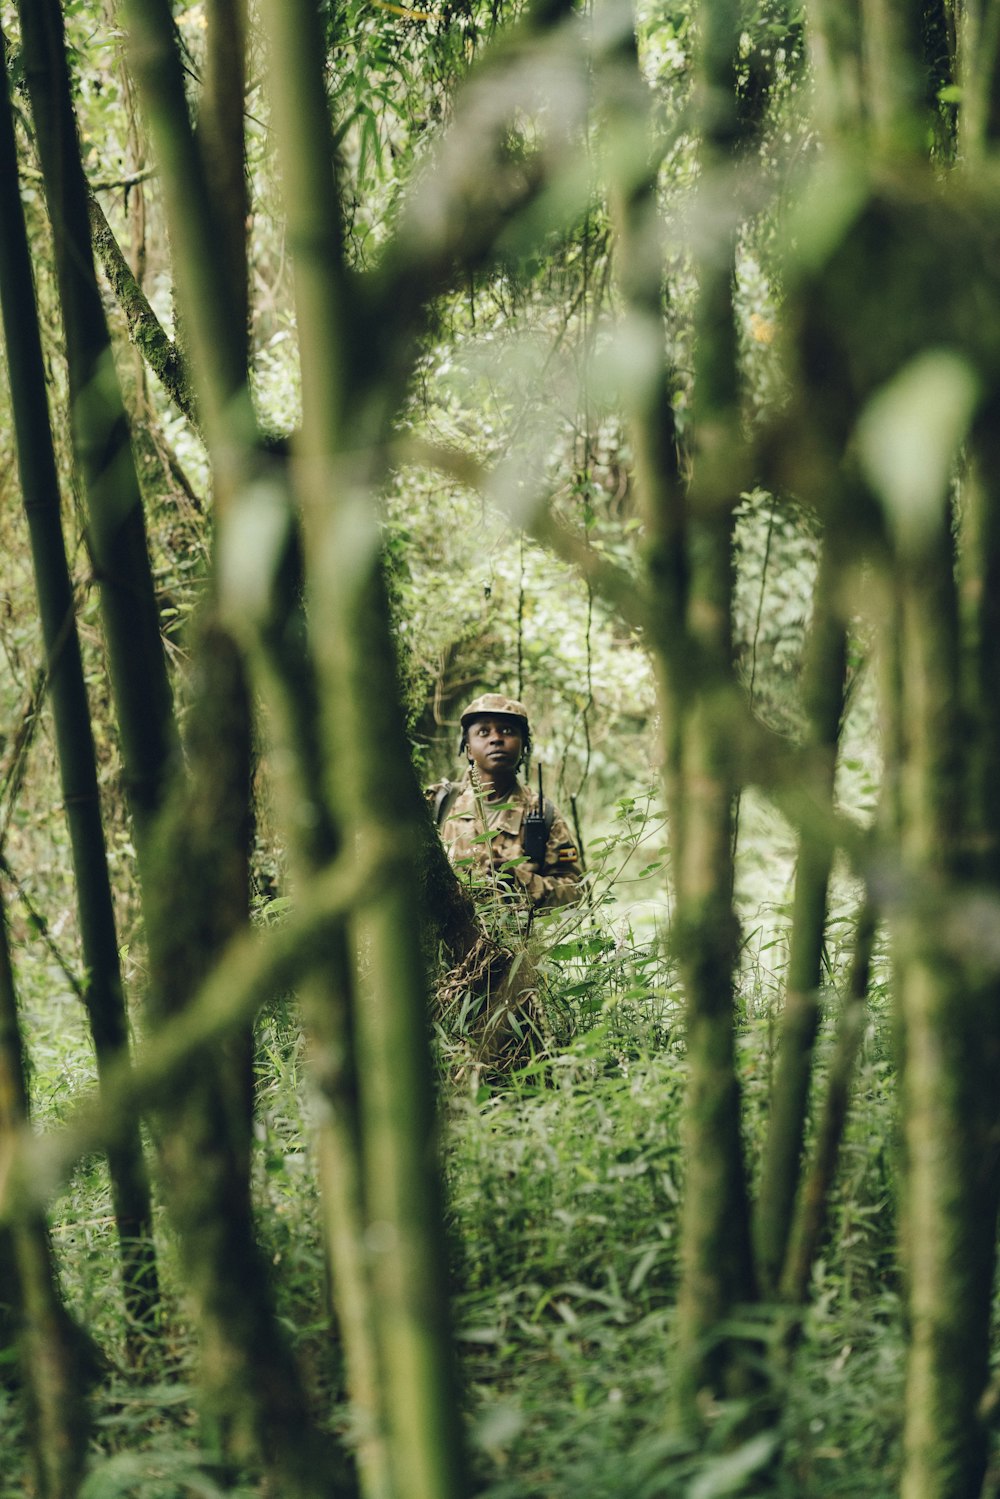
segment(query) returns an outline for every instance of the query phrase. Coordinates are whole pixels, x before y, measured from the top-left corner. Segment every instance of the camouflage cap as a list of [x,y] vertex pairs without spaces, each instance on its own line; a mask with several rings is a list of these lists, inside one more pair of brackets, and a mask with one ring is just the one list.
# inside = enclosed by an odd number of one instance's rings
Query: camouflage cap
[[509,716],[523,720],[526,732],[529,724],[527,710],[521,702],[496,693],[486,693],[473,700],[461,714],[460,721],[463,729],[476,718],[487,716]]

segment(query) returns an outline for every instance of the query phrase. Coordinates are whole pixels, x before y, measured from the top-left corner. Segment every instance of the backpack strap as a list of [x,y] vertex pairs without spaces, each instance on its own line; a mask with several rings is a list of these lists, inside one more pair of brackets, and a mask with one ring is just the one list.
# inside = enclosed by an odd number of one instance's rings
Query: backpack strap
[[432,812],[434,822],[436,827],[441,828],[461,789],[459,784],[449,781],[444,781],[438,789],[435,796]]

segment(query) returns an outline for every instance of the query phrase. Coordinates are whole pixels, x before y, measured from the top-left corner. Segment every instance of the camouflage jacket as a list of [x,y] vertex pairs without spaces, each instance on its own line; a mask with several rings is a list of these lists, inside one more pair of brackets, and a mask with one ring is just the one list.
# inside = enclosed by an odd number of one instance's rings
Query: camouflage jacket
[[[574,836],[562,815],[555,809],[548,835],[543,866],[521,864],[521,874],[502,868],[510,860],[524,859],[523,831],[526,814],[538,805],[538,795],[517,782],[501,800],[493,802],[478,799],[467,771],[440,825],[441,836],[456,872],[482,888],[521,891],[533,907],[554,907],[573,903],[580,898],[582,872]],[[452,783],[443,782],[427,788],[426,795],[432,809]],[[483,812],[491,835],[488,839],[484,837]]]

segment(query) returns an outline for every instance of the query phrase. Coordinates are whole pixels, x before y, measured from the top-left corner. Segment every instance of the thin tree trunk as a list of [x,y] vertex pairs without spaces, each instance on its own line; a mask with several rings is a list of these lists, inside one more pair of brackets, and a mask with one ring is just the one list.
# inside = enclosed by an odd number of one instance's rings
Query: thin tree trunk
[[[768,1134],[754,1224],[756,1263],[763,1288],[775,1290],[785,1257],[800,1177],[814,1045],[820,1018],[819,990],[832,853],[830,841],[802,834],[794,887],[791,936],[778,1065],[771,1090]],[[803,692],[809,728],[808,745],[815,753],[812,785],[803,789],[821,813],[832,811],[837,748],[843,711],[846,662],[846,632],[836,596],[842,572],[829,539],[824,546],[815,588],[812,627],[807,652]]]
[[[230,322],[234,372],[239,373],[236,395],[249,390],[249,299],[247,245],[249,195],[245,155],[244,121],[247,29],[246,0],[207,0],[205,71],[196,139],[219,238],[213,263],[220,292],[227,293],[226,308]],[[248,1199],[253,1102],[253,1032],[249,1026],[241,1038],[235,1036],[225,1059],[231,1074],[228,1085],[245,1101],[241,1117],[232,1120],[243,1136],[238,1149]],[[229,653],[231,668],[220,678],[233,697],[223,708],[242,729],[248,757],[251,729],[246,664],[234,641],[221,644],[222,624],[218,608],[218,588],[213,588],[215,619],[206,621],[206,639],[214,650]],[[227,795],[243,803],[248,816],[230,869],[233,893],[242,908],[241,922],[249,918],[249,860],[253,837],[249,765],[234,759],[230,768],[237,779]],[[229,476],[213,446],[213,497],[217,511],[226,512],[232,500]],[[256,426],[247,435],[248,445],[256,440]],[[232,898],[220,889],[220,899],[225,903]]]
[[925,150],[925,123],[919,112],[923,97],[924,71],[919,32],[923,8],[909,0],[859,0],[864,108],[872,128],[873,144],[886,157],[923,154]]
[[177,742],[147,546],[141,495],[93,262],[86,189],[70,93],[62,18],[58,0],[20,0],[23,59],[38,143],[46,199],[53,229],[59,287],[66,338],[74,448],[87,494],[89,518],[88,541],[99,582],[102,613],[122,748],[126,784],[141,872],[146,836],[163,796]]
[[198,420],[188,374],[181,350],[167,335],[120,249],[101,206],[94,195],[87,196],[94,247],[105,275],[125,317],[131,339],[174,403],[197,430]]
[[[245,1027],[240,1027],[225,1044],[206,1048],[160,1118],[160,1150],[169,1210],[178,1232],[186,1287],[193,1301],[200,1335],[207,1424],[225,1457],[240,1464],[260,1456],[278,1493],[300,1499],[315,1499],[332,1491],[331,1455],[308,1416],[306,1397],[293,1355],[275,1318],[267,1272],[256,1241],[249,1192],[246,1127]],[[153,1033],[183,1011],[228,941],[246,924],[246,838],[248,830],[249,737],[241,658],[225,632],[208,625],[198,645],[195,696],[188,718],[188,779],[165,809],[156,836],[154,874],[147,899],[151,975],[150,1010]]]
[[997,777],[1000,764],[1000,652],[996,643],[1000,640],[1000,489],[996,478],[1000,454],[1000,395],[995,395],[980,417],[971,443],[972,460],[964,485],[961,519],[960,592],[964,714],[969,733],[969,770],[970,824],[978,831],[973,860],[975,875],[993,888],[1000,885],[1000,800],[997,796]]
[[[175,258],[175,271],[213,467],[214,494],[218,513],[215,621],[208,626],[212,643],[205,662],[223,667],[223,680],[202,700],[202,715],[236,712],[244,745],[246,720],[236,701],[242,682],[242,644],[238,650],[227,632],[234,627],[252,651],[255,633],[270,623],[271,601],[249,608],[229,569],[245,542],[238,534],[244,485],[263,468],[247,383],[245,295],[238,288],[244,216],[233,204],[235,162],[242,159],[242,90],[211,104],[201,151],[190,129],[169,4],[129,4],[131,50],[159,161]],[[279,1492],[307,1496],[337,1489],[333,1457],[308,1419],[299,1375],[272,1313],[266,1278],[255,1247],[244,1161],[225,1157],[234,1135],[212,1108],[213,1082],[206,1076],[187,1103],[182,1128],[168,1141],[176,1174],[173,1211],[204,1312],[206,1371],[231,1451],[245,1450],[255,1441]],[[191,801],[172,822],[166,863],[180,870],[194,829],[205,839],[207,868],[213,838],[232,853],[237,806],[246,814],[247,766],[225,765],[212,745],[219,728],[205,719],[200,757],[192,756]],[[198,913],[167,903],[151,926],[151,954],[157,959],[157,934],[165,941],[160,996],[170,994],[175,965],[184,959],[176,931]],[[313,854],[324,839],[322,796],[295,803],[294,846],[307,843]],[[291,715],[294,735],[309,716],[308,703],[276,698],[271,682],[271,700],[284,731]],[[223,1213],[198,1186],[202,1154],[208,1152],[227,1204]],[[337,920],[333,919],[315,967],[337,964]],[[226,933],[217,927],[197,943],[206,959],[216,954]],[[210,172],[233,190],[220,205],[209,185]],[[284,671],[296,642],[281,639],[276,652]],[[200,973],[181,973],[180,991],[192,994]],[[229,835],[219,825],[219,803],[232,809]],[[253,563],[280,569],[279,552]],[[213,21],[215,45],[221,45],[220,7]],[[225,256],[217,255],[214,234],[223,234]],[[227,884],[207,904],[226,897]],[[273,628],[294,627],[285,617]],[[161,899],[171,882],[159,881]],[[229,1079],[231,1060],[221,1070]]]
[[[9,1230],[21,1325],[20,1343],[31,1410],[31,1447],[40,1499],[75,1499],[84,1467],[89,1423],[84,1392],[86,1382],[80,1362],[85,1339],[69,1317],[60,1299],[47,1226],[43,1215],[36,1209],[24,1214]],[[9,1143],[28,1121],[28,1103],[22,1045],[5,913],[0,899],[0,1142]]]
[[[74,601],[60,518],[60,494],[48,412],[47,392],[25,224],[19,194],[14,134],[6,87],[5,45],[0,32],[0,61],[3,65],[3,93],[0,99],[0,295],[18,451],[18,463],[46,653],[62,792],[72,848],[83,955],[87,971],[85,997],[100,1079],[105,1082],[110,1065],[128,1055],[128,1027],[100,803],[95,750],[74,610]],[[111,1183],[120,1246],[125,1304],[131,1324],[147,1324],[158,1299],[150,1194],[139,1131],[135,1127],[109,1155]]]
[[[736,433],[735,342],[731,294],[732,246],[719,260],[702,265],[695,404],[702,453],[693,488],[687,495],[679,472],[671,380],[666,370],[647,387],[631,414],[631,431],[647,529],[647,587],[651,637],[664,729],[664,763],[676,905],[674,937],[686,998],[689,1087],[685,1114],[686,1168],[682,1234],[682,1277],[678,1300],[679,1376],[673,1403],[683,1423],[696,1422],[699,1390],[722,1396],[745,1383],[740,1350],[716,1331],[736,1306],[755,1297],[746,1176],[740,1132],[740,1098],[734,1063],[733,974],[739,932],[732,905],[733,795],[725,702],[734,689],[731,637],[732,529],[735,476],[721,471],[711,454]],[[632,318],[650,339],[662,339],[661,266],[656,219],[656,177],[638,178],[617,209],[620,273]],[[707,172],[728,158],[735,128],[735,9],[730,5],[702,8],[701,82]],[[615,60],[604,86],[609,108],[632,133],[645,106],[632,43]]]
[[[396,845],[401,853],[381,898],[365,907],[357,917],[358,971],[357,1038],[363,1144],[364,1193],[375,1325],[383,1384],[393,1492],[397,1499],[455,1499],[465,1492],[463,1446],[448,1304],[442,1194],[438,1168],[430,1054],[429,997],[423,958],[421,923],[405,849],[418,849],[423,809],[410,762],[381,573],[369,575],[336,624],[350,643],[346,684],[350,713],[344,726],[353,754],[341,737],[337,748],[346,762],[341,811],[361,850]],[[326,734],[336,732],[335,707]],[[348,808],[358,809],[349,823]]]
[[206,50],[204,85],[199,107],[197,137],[221,238],[217,250],[232,301],[231,315],[235,327],[243,331],[244,344],[248,346],[250,310],[247,253],[247,225],[250,208],[244,146],[245,64],[247,20],[245,0],[205,0]]
[[821,1242],[848,1112],[852,1077],[865,1026],[870,968],[877,923],[873,907],[866,901],[857,918],[853,957],[833,1055],[830,1062],[823,1107],[819,1119],[814,1150],[799,1195],[780,1284],[781,1297],[797,1306],[806,1304],[809,1280]]
[[985,1469],[987,1435],[979,1407],[987,1382],[998,1190],[997,1070],[1000,1065],[1000,1031],[995,980],[977,973],[973,955],[957,942],[952,925],[962,909],[966,835],[983,809],[968,802],[967,726],[961,710],[957,608],[950,517],[943,512],[940,526],[917,555],[905,555],[897,565],[902,575],[902,663],[907,749],[901,789],[903,859],[913,893],[908,907],[896,917],[896,939],[904,1044],[902,1091],[906,1159],[904,1224],[910,1325],[902,1489],[903,1499],[940,1499],[979,1492]]
[[806,38],[815,83],[818,121],[828,139],[859,128],[862,106],[861,30],[858,0],[807,0]]
[[985,154],[995,147],[1000,135],[1000,5],[997,0],[952,0],[951,6],[956,39],[954,80],[962,90],[958,121],[958,136],[963,160],[975,170],[980,169]]
[[[678,1403],[682,1415],[693,1416],[697,1392],[706,1387],[718,1396],[741,1387],[741,1352],[726,1339],[711,1338],[738,1304],[753,1301],[756,1291],[750,1248],[748,1192],[742,1146],[740,1095],[734,1056],[734,973],[739,929],[732,905],[732,780],[723,724],[713,712],[712,694],[707,690],[687,705],[681,775],[685,799],[685,837],[682,862],[676,871],[675,945],[687,1002],[688,1094],[686,1108],[686,1168],[682,1231],[682,1278],[678,1298],[678,1327],[682,1372]],[[700,555],[691,578],[691,613],[700,613],[705,625],[695,636],[708,672],[720,672],[728,656],[731,533],[727,518],[721,515],[714,524],[693,526]]]
[[[213,200],[205,160],[190,126],[183,74],[176,57],[176,37],[171,6],[163,0],[122,0],[127,21],[129,54],[156,154],[173,251],[173,269],[205,436],[213,455],[213,494],[221,525],[243,478],[242,470],[257,441],[257,429],[247,381],[245,298],[237,277],[223,273],[229,262],[220,259],[220,244],[235,255],[232,225],[228,235],[222,224],[222,214],[233,209],[229,198],[220,206]],[[228,165],[219,165],[219,174],[228,181],[232,174],[231,110],[226,110],[223,131]],[[224,538],[220,535],[217,548],[224,549]]]
[[304,413],[299,477],[313,645],[321,694],[321,723],[330,770],[332,801],[345,836],[363,856],[378,848],[398,850],[383,888],[355,920],[358,955],[355,1016],[368,1274],[387,1442],[390,1492],[398,1499],[453,1499],[464,1491],[462,1444],[448,1313],[441,1190],[434,1149],[434,1116],[422,934],[409,870],[425,820],[410,761],[382,579],[372,484],[382,476],[379,464],[352,461],[350,453],[366,441],[380,441],[384,413],[375,402],[375,431],[365,431],[372,391],[351,389],[348,372],[365,364],[352,335],[319,45],[313,45],[315,17],[307,3],[267,4],[264,11],[272,48],[273,99],[291,242],[296,259],[296,295],[301,343]]
[[[733,302],[735,237],[727,234],[700,263],[695,363],[693,480],[689,498],[687,636],[697,667],[697,680],[681,704],[681,777],[684,812],[684,841],[675,867],[677,953],[687,1000],[689,1079],[686,1118],[687,1167],[682,1225],[681,1283],[678,1295],[678,1329],[681,1375],[676,1404],[685,1420],[697,1419],[696,1394],[705,1387],[717,1396],[748,1388],[744,1349],[716,1333],[737,1305],[753,1300],[757,1292],[751,1254],[748,1193],[742,1145],[740,1093],[734,1059],[734,970],[738,945],[738,922],[732,905],[735,777],[724,703],[734,688],[732,647],[733,513],[740,486],[737,464],[740,452],[737,357]],[[730,168],[736,143],[735,64],[740,22],[738,5],[729,3],[702,8],[699,81],[703,126],[703,169],[707,179]]]
[[[143,298],[147,263],[147,205],[145,184],[143,180],[147,152],[144,127],[139,112],[134,85],[125,54],[124,41],[118,21],[118,0],[104,0],[104,13],[107,23],[116,33],[115,63],[125,118],[125,171],[132,184],[127,189],[125,206],[129,233],[128,267],[133,283]],[[136,386],[135,405],[140,422],[148,422],[151,416],[148,398],[148,380],[146,364],[140,349],[136,347],[133,360]]]
[[[343,1341],[363,1493],[371,1499],[391,1494],[371,1291],[367,1272],[355,1026],[354,981],[344,916],[331,921],[325,961],[316,965],[298,990],[310,1051],[310,1070],[318,1105],[316,1120],[321,1200],[335,1307]],[[270,752],[275,771],[281,820],[288,833],[294,883],[304,889],[339,855],[343,843],[323,789],[329,778],[319,729],[317,687],[308,648],[298,565],[283,567],[277,604],[261,635],[261,679],[271,727]],[[436,829],[425,816],[420,828],[419,889],[423,891],[426,961],[436,961],[439,943],[456,963],[484,938],[472,904],[449,865]]]
[[978,965],[975,920],[965,940],[948,931],[949,922],[962,921],[962,903],[974,913],[979,890],[1000,890],[1000,818],[996,796],[1000,749],[997,579],[1000,575],[1000,496],[995,479],[997,414],[994,402],[980,417],[962,511],[962,618],[959,626],[950,526],[944,523],[921,557],[906,559],[902,588],[903,715],[907,733],[901,792],[904,857],[917,894],[896,928],[903,1038],[903,1121],[906,1158],[903,1234],[911,1325],[902,1491],[906,1499],[944,1499],[944,1495],[978,1494],[985,1466],[988,1435],[980,1402],[987,1383],[1000,1176],[1000,1106],[995,1085],[1000,1062],[1000,997],[995,977]]
[[[243,120],[245,81],[245,10],[242,0],[211,0],[208,17],[206,67],[209,83],[202,102],[201,138],[197,143],[190,125],[181,72],[176,62],[173,20],[169,5],[124,6],[133,27],[128,40],[159,161],[182,300],[182,326],[199,362],[202,382],[199,394],[212,461],[212,488],[218,549],[225,549],[233,500],[255,449],[257,434],[248,387],[246,225],[247,213]],[[242,1191],[249,1195],[249,1165],[252,1104],[252,1034],[248,1028],[241,1042],[234,1039],[225,1059],[231,1093],[246,1100],[237,1159],[245,1176]],[[222,941],[232,927],[223,912],[229,907],[233,921],[237,904],[246,920],[249,838],[243,837],[230,866],[232,892],[218,884],[216,938]],[[218,708],[248,738],[250,729],[241,671],[224,671],[219,684],[233,695]],[[217,567],[203,628],[208,651],[223,652]],[[226,795],[249,806],[249,776],[235,758],[228,768],[239,778]],[[175,175],[182,169],[188,174],[181,184]],[[235,1111],[230,1126],[239,1127]]]
[[[302,1014],[309,1042],[311,1078],[318,1101],[316,1125],[324,1235],[357,1435],[357,1454],[362,1491],[367,1499],[386,1499],[391,1493],[379,1391],[380,1379],[364,1245],[365,1222],[361,1170],[361,1143],[353,995],[354,981],[344,914],[330,922],[327,962],[315,965],[298,990]],[[283,568],[274,610],[262,629],[257,660],[271,726],[270,753],[275,769],[279,816],[287,832],[294,884],[305,887],[336,858],[343,844],[326,796],[328,777],[318,717],[318,689],[308,647],[305,615],[301,602],[300,551],[294,547],[294,565]]]

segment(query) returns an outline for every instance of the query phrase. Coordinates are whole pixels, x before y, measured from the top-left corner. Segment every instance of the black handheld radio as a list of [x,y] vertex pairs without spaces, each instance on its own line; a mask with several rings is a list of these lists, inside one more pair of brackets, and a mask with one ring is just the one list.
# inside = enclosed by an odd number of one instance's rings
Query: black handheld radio
[[527,859],[541,871],[544,866],[548,836],[544,811],[543,782],[542,765],[538,765],[538,804],[528,812],[524,821],[523,846]]

